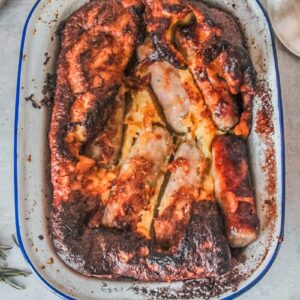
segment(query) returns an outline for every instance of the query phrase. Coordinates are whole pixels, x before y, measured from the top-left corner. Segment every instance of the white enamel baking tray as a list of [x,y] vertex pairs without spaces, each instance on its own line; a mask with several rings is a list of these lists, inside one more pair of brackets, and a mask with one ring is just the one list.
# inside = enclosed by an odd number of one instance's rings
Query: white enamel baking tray
[[[116,281],[105,281],[81,276],[70,269],[59,259],[54,250],[48,233],[47,220],[50,211],[51,189],[49,178],[49,154],[47,136],[48,135],[50,110],[46,108],[35,109],[24,99],[33,93],[35,100],[42,99],[42,89],[47,73],[54,73],[55,62],[58,46],[58,38],[55,33],[61,21],[65,19],[76,9],[86,2],[85,0],[38,0],[30,12],[24,27],[21,44],[16,100],[15,123],[14,172],[15,196],[15,208],[17,235],[23,255],[34,272],[45,285],[58,295],[66,299],[132,299],[163,298],[162,290],[168,290],[169,297],[179,297],[178,291],[184,291],[185,287],[184,282],[170,283],[139,283]],[[261,233],[258,240],[245,250],[246,262],[239,266],[242,272],[249,275],[247,279],[241,282],[237,289],[221,295],[222,299],[231,299],[240,295],[254,286],[266,273],[272,265],[278,253],[283,236],[284,218],[284,190],[285,186],[284,141],[281,96],[275,45],[269,20],[260,2],[255,0],[234,1],[228,0],[212,0],[207,2],[220,6],[238,17],[247,38],[253,63],[258,74],[258,80],[264,80],[269,87],[270,105],[269,110],[273,111],[271,122],[274,126],[274,132],[266,137],[255,132],[258,111],[262,109],[262,102],[266,100],[266,95],[257,95],[255,101],[253,130],[249,142],[258,210],[261,222]],[[273,196],[268,193],[267,186],[272,178],[274,189]],[[275,169],[270,173],[264,168],[271,160]],[[45,66],[45,52],[51,59]],[[266,200],[272,203],[272,215]],[[273,151],[267,153],[271,142]]]

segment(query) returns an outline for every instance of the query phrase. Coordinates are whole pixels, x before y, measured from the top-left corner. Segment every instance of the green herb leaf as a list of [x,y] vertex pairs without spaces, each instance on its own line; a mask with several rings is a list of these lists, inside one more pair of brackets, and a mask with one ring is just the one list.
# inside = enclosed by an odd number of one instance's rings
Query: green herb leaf
[[17,240],[17,239],[13,233],[12,237],[14,242],[18,248],[20,248],[19,244]]
[[[4,252],[13,248],[9,246],[0,245],[0,282],[4,282],[9,285],[17,289],[24,289],[24,286],[16,282],[13,278],[21,276],[26,277],[30,275],[31,273],[26,271],[20,270],[19,269],[6,267],[6,264],[7,254]],[[13,234],[13,239],[16,245],[19,247],[19,246]]]
[[8,279],[4,279],[4,282],[8,284],[14,288],[17,289],[21,290],[25,288],[23,285],[21,285],[18,283],[12,280]]

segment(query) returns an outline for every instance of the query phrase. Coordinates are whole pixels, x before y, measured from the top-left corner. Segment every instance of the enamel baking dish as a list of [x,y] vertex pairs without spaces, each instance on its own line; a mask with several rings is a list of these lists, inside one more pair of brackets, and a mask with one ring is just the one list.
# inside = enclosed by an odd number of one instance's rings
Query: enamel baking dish
[[[45,285],[58,295],[66,299],[116,299],[191,298],[200,299],[203,295],[202,280],[194,280],[187,282],[165,283],[141,283],[125,281],[110,281],[84,277],[71,270],[56,255],[48,231],[48,221],[52,194],[49,175],[49,163],[48,134],[51,109],[43,106],[39,109],[33,107],[31,101],[24,101],[29,96],[37,102],[43,98],[42,89],[48,73],[54,73],[59,40],[56,32],[60,23],[87,1],[83,0],[38,0],[30,12],[24,28],[21,44],[17,89],[15,119],[14,177],[15,197],[15,207],[17,234],[22,253],[34,272]],[[274,41],[268,18],[261,4],[255,0],[236,1],[226,0],[211,0],[207,2],[225,9],[237,17],[245,33],[253,63],[258,75],[258,92],[255,98],[253,128],[249,144],[257,203],[261,224],[261,232],[257,241],[246,249],[244,262],[237,266],[242,279],[237,281],[235,290],[220,291],[223,299],[231,299],[249,290],[263,277],[272,265],[278,253],[283,237],[284,215],[284,139],[280,85]],[[263,129],[262,123],[268,126]]]

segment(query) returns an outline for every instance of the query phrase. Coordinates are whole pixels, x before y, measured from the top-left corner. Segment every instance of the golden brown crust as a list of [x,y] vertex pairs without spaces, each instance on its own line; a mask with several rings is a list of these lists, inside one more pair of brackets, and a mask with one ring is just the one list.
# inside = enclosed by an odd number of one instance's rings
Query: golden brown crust
[[183,22],[187,17],[187,22],[189,22],[189,16],[191,15],[191,11],[184,5],[183,1],[179,0],[144,0],[146,7],[145,16],[147,24],[147,30],[150,34],[153,41],[153,43],[161,58],[171,63],[177,68],[186,68],[185,60],[182,54],[175,49],[174,42],[174,31],[179,23]]
[[58,61],[55,99],[50,132],[49,136],[51,152],[51,173],[54,190],[54,204],[67,200],[72,191],[85,190],[90,173],[96,172],[94,159],[81,155],[82,147],[87,143],[103,128],[114,105],[116,96],[122,81],[123,73],[134,51],[139,35],[139,19],[130,7],[125,9],[122,1],[114,0],[109,2],[103,1],[92,1],[72,15],[66,23],[62,35],[61,50]]
[[[240,93],[244,94],[253,92],[253,70],[247,53],[242,44],[240,45],[233,45],[228,40],[224,34],[221,27],[215,26],[208,17],[201,12],[198,8],[192,7],[197,19],[197,23],[182,29],[177,35],[178,45],[185,54],[187,58],[189,66],[211,112],[214,120],[218,128],[224,130],[228,130],[234,127],[239,123],[240,117],[240,108],[246,109],[235,95]],[[249,73],[252,78],[249,83]],[[251,123],[251,116],[246,115],[250,118]]]
[[[188,66],[192,73],[203,95],[207,105],[218,128],[227,131],[237,126],[234,130],[236,134],[246,138],[250,134],[252,118],[252,101],[254,85],[254,71],[240,33],[239,27],[234,19],[228,14],[219,10],[211,8],[201,3],[197,6],[187,1],[174,0],[170,2],[166,1],[151,0],[145,1],[147,5],[146,13],[148,28],[157,51],[161,58],[178,67]],[[191,17],[183,24],[178,21],[187,17]],[[226,32],[230,31],[236,35],[236,39]],[[241,94],[242,100],[235,96]]]

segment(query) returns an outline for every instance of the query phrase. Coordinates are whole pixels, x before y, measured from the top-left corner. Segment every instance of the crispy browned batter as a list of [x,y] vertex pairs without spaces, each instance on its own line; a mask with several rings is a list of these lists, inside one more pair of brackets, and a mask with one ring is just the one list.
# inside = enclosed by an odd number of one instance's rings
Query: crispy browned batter
[[[168,61],[176,67],[188,66],[191,71],[198,86],[202,92],[207,105],[218,128],[222,130],[229,130],[237,126],[234,130],[236,134],[245,137],[249,135],[251,128],[252,114],[252,102],[254,73],[253,68],[242,39],[240,39],[239,28],[235,20],[230,15],[208,7],[201,2],[197,7],[189,2],[180,0],[167,1],[153,0],[145,0],[147,5],[146,14],[148,29],[151,34],[154,45],[161,58]],[[232,31],[236,38],[227,33],[228,29]],[[184,18],[185,22],[178,22]]]
[[134,51],[140,33],[139,28],[140,20],[136,12],[142,7],[138,1],[125,1],[113,0],[108,2],[104,1],[92,1],[72,15],[65,24],[61,40],[61,49],[58,61],[55,100],[49,137],[51,152],[51,173],[54,190],[54,205],[69,199],[70,195],[75,191],[81,191],[85,190],[90,173],[95,173],[95,166],[96,162],[93,158],[81,155],[83,147],[96,136],[105,124],[114,106],[116,97],[121,84],[124,71]]
[[157,50],[161,58],[171,63],[177,68],[186,68],[186,64],[184,58],[181,53],[176,50],[174,43],[175,31],[178,25],[189,23],[193,17],[189,8],[185,5],[184,1],[178,0],[144,0],[146,7],[145,16],[147,24],[147,30],[150,34],[153,41],[153,44]]
[[96,229],[88,228],[85,224],[86,216],[98,210],[88,199],[84,200],[79,196],[54,208],[52,219],[52,229],[55,237],[54,244],[59,254],[66,263],[74,269],[86,275],[107,278],[125,277],[144,281],[170,281],[215,276],[225,272],[229,269],[230,251],[222,231],[222,225],[220,221],[218,208],[215,202],[205,201],[195,204],[192,210],[191,218],[183,240],[175,253],[164,255],[158,252],[152,240],[145,240],[140,238],[128,231],[121,231],[102,228]]
[[112,166],[117,163],[120,155],[121,147],[122,143],[123,127],[123,123],[125,115],[125,101],[124,96],[121,92],[120,95],[116,99],[115,106],[110,116],[104,129],[99,132],[95,138],[86,144],[83,148],[83,154],[94,159],[100,165],[108,168]]
[[225,13],[200,3],[200,8],[185,0],[92,0],[67,19],[61,34],[61,47],[57,65],[57,79],[54,105],[49,136],[51,155],[51,177],[54,191],[51,227],[54,245],[61,258],[74,269],[86,275],[104,278],[130,278],[143,281],[170,281],[219,276],[230,268],[231,253],[223,228],[223,222],[215,196],[221,206],[226,222],[228,239],[233,247],[244,246],[253,241],[259,231],[245,141],[233,135],[220,136],[222,129],[244,137],[249,135],[252,112],[253,70],[241,35],[238,43],[225,29],[231,28],[236,35],[241,34],[234,20]]

